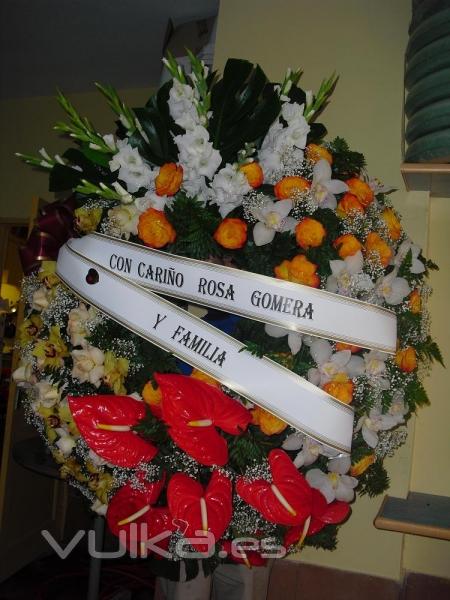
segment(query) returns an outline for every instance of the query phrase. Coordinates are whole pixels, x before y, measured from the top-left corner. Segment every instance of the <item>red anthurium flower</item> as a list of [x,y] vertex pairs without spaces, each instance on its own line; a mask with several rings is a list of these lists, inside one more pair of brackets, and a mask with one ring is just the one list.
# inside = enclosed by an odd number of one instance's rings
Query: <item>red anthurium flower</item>
[[305,537],[315,534],[328,524],[336,524],[340,523],[346,519],[350,511],[350,507],[348,503],[340,501],[333,501],[329,505],[320,490],[312,489],[312,511],[310,517],[306,520],[304,524],[290,528],[286,534],[284,542],[286,546],[296,543],[301,543]]
[[[174,520],[187,524],[183,535],[187,538],[202,537],[197,532],[201,531],[212,533],[217,541],[223,535],[230,522],[232,514],[232,485],[230,479],[216,471],[214,471],[208,484],[205,489],[199,482],[182,473],[177,473],[170,479],[167,490],[168,505]],[[206,552],[207,548],[205,544],[190,542],[200,552]]]
[[169,427],[169,433],[174,442],[183,450],[202,464],[210,466],[215,465],[224,466],[228,461],[228,449],[226,441],[217,431],[216,427],[232,435],[237,435],[246,429],[251,420],[251,413],[238,402],[225,394],[217,388],[200,380],[180,375],[168,374],[155,374],[155,378],[162,392],[162,417]]
[[311,488],[305,478],[300,474],[290,458],[283,450],[275,449],[270,452],[268,458],[272,476],[272,483],[262,479],[249,481],[243,477],[239,478],[236,484],[236,490],[239,496],[251,506],[257,510],[269,521],[277,524],[288,525],[301,525],[311,513],[312,493]]
[[[112,533],[118,537],[122,531],[125,535],[125,543],[128,549],[140,556],[147,556],[149,552],[146,542],[162,534],[173,531],[172,517],[167,507],[153,507],[164,485],[165,477],[153,483],[142,481],[138,489],[129,483],[122,487],[112,498],[109,504],[106,516],[108,525]],[[154,544],[166,549],[169,543],[170,535],[164,535],[162,539],[154,541]]]
[[263,566],[267,564],[267,559],[263,558],[259,552],[254,550],[248,550],[243,548],[237,544],[234,545],[234,548],[232,552],[232,541],[228,540],[221,541],[222,550],[226,551],[228,557],[234,562],[238,564],[245,564],[249,569],[253,566]]
[[105,395],[96,395],[98,396],[68,397],[69,406],[75,422],[87,445],[103,459],[117,466],[129,468],[134,467],[141,462],[151,461],[157,453],[156,447],[138,436],[132,429],[145,415],[145,404],[127,396]]

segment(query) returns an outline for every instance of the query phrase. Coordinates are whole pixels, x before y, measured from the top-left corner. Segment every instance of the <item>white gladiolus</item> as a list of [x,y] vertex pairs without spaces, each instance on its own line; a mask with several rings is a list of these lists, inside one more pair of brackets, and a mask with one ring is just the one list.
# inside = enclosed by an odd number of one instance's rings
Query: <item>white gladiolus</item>
[[216,173],[211,183],[211,189],[213,193],[211,202],[218,205],[221,216],[224,217],[235,208],[241,205],[243,200],[244,195],[252,189],[248,183],[247,179],[243,173],[235,166],[228,163],[226,166]]

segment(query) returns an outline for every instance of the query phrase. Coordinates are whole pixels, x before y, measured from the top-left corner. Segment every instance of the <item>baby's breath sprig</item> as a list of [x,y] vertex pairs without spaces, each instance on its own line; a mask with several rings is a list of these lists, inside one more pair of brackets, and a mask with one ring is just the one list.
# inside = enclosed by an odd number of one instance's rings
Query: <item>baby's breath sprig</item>
[[75,108],[62,92],[58,91],[57,100],[70,119],[70,123],[66,123],[61,121],[56,123],[54,130],[64,133],[77,140],[88,144],[90,148],[108,154],[113,154],[117,151],[115,147],[111,147],[95,129],[89,120],[85,117],[81,117],[78,113]]
[[316,113],[323,107],[335,88],[338,78],[334,72],[328,79],[324,79],[321,84],[317,94],[313,96],[311,101],[307,105],[305,109],[304,115],[305,119],[309,122]]

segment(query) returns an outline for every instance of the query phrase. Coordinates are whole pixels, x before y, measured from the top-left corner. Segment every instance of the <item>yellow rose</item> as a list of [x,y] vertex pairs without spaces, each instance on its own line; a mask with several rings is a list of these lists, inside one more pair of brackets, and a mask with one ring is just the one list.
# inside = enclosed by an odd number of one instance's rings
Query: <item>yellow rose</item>
[[220,223],[213,236],[217,243],[223,247],[229,249],[237,249],[241,248],[245,245],[247,238],[247,224],[242,220],[238,218],[226,218]]
[[359,213],[364,213],[364,208],[356,196],[348,192],[347,192],[339,202],[336,209],[336,212],[339,217],[344,218],[356,212]]
[[353,397],[353,392],[354,386],[352,381],[348,377],[345,373],[339,373],[334,376],[333,380],[324,384],[323,387],[324,391],[346,404],[351,404]]
[[311,162],[315,163],[322,159],[326,160],[331,166],[333,159],[331,153],[323,146],[318,145],[314,144],[308,144],[306,147],[306,156]]
[[255,189],[261,186],[263,182],[264,178],[263,170],[258,162],[254,161],[249,163],[244,164],[239,167],[239,170],[246,176],[248,184]]
[[401,224],[394,211],[390,208],[385,208],[382,213],[381,217],[388,229],[389,235],[390,238],[395,241],[399,240],[402,234],[402,229]]
[[338,251],[338,253],[341,259],[344,259],[349,256],[353,256],[357,252],[363,248],[362,244],[354,235],[350,234],[344,234],[335,239],[333,245]]
[[146,245],[153,248],[161,248],[165,246],[169,243],[173,243],[176,238],[176,233],[173,227],[167,218],[164,212],[151,208],[140,215],[138,226],[138,236],[144,243]]
[[296,176],[289,176],[284,178],[277,182],[274,188],[274,193],[276,197],[280,200],[292,198],[297,194],[303,191],[308,190],[311,186],[310,182],[302,177]]
[[403,371],[408,373],[414,371],[417,367],[417,357],[415,349],[411,347],[405,347],[407,348],[397,350],[395,357],[395,362],[399,368]]
[[291,261],[285,260],[279,265],[275,267],[274,271],[277,278],[317,288],[320,284],[320,276],[316,273],[317,265],[311,262],[303,255],[296,255]]
[[381,237],[378,233],[374,232],[370,232],[366,239],[365,246],[365,250],[370,260],[371,255],[376,255],[379,259],[380,262],[383,267],[387,267],[393,255],[393,251],[390,247]]
[[374,194],[372,190],[368,184],[362,180],[358,178],[352,178],[346,181],[349,188],[349,192],[355,196],[365,209],[374,199]]
[[295,231],[296,241],[299,246],[306,250],[313,247],[319,247],[323,242],[326,236],[326,231],[322,223],[310,217],[306,217],[297,224]]
[[411,293],[408,298],[409,306],[410,311],[414,314],[418,314],[421,312],[422,308],[421,296],[419,291],[416,287]]
[[156,194],[160,196],[173,196],[180,188],[183,177],[183,170],[182,166],[175,163],[166,163],[160,167],[159,173],[155,180],[155,184]]
[[288,425],[282,420],[265,410],[259,407],[257,407],[251,411],[252,415],[252,422],[256,425],[258,425],[263,433],[267,435],[273,435],[278,434],[285,430]]
[[374,453],[365,456],[355,463],[351,465],[350,472],[350,476],[357,477],[361,475],[375,462],[376,458]]

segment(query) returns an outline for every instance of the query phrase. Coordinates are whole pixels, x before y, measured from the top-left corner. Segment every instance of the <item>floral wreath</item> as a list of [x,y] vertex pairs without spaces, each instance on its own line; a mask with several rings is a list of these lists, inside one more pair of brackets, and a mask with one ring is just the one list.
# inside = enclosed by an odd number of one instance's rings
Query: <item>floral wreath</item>
[[[355,409],[352,456],[330,458],[321,444],[140,337],[77,298],[55,275],[55,261],[45,261],[24,279],[23,294],[27,309],[19,337],[22,363],[13,376],[24,386],[27,414],[46,441],[65,478],[91,500],[93,510],[105,515],[112,533],[128,532],[127,544],[138,542],[138,556],[150,553],[142,543],[166,530],[170,533],[159,544],[175,562],[181,560],[174,549],[179,540],[189,538],[191,547],[203,553],[205,541],[195,541],[196,532],[213,533],[216,546],[208,560],[211,567],[225,558],[234,539],[256,538],[264,545],[231,554],[235,562],[263,564],[262,548],[285,547],[291,553],[306,545],[334,550],[339,525],[348,517],[355,494],[380,495],[390,484],[382,461],[405,442],[407,419],[428,400],[421,381],[433,359],[443,360],[429,332],[427,271],[437,268],[406,235],[387,195],[393,191],[367,175],[363,155],[350,149],[342,137],[325,142],[326,128],[315,120],[326,105],[338,78],[325,79],[315,95],[298,87],[301,72],[288,70],[282,84],[270,84],[260,67],[243,60],[229,59],[221,79],[190,53],[191,72],[188,76],[172,57],[163,60],[172,77],[142,108],[129,109],[111,87],[97,86],[118,118],[116,135],[100,135],[61,93],[57,98],[70,120],[54,127],[74,140],[77,146],[53,158],[42,148],[40,156],[18,155],[31,165],[50,171],[50,191],[73,190],[69,200],[51,205],[41,217],[23,254],[31,272],[45,242],[50,258],[68,235],[83,235],[96,231],[186,257],[210,261],[359,299],[395,311],[398,325],[398,350],[392,355],[298,333],[244,318],[209,310],[205,318],[243,342],[254,355],[266,355]],[[109,411],[126,416],[134,427],[124,432],[105,424],[100,438],[91,423]],[[148,537],[130,533],[135,524],[146,524]]]

